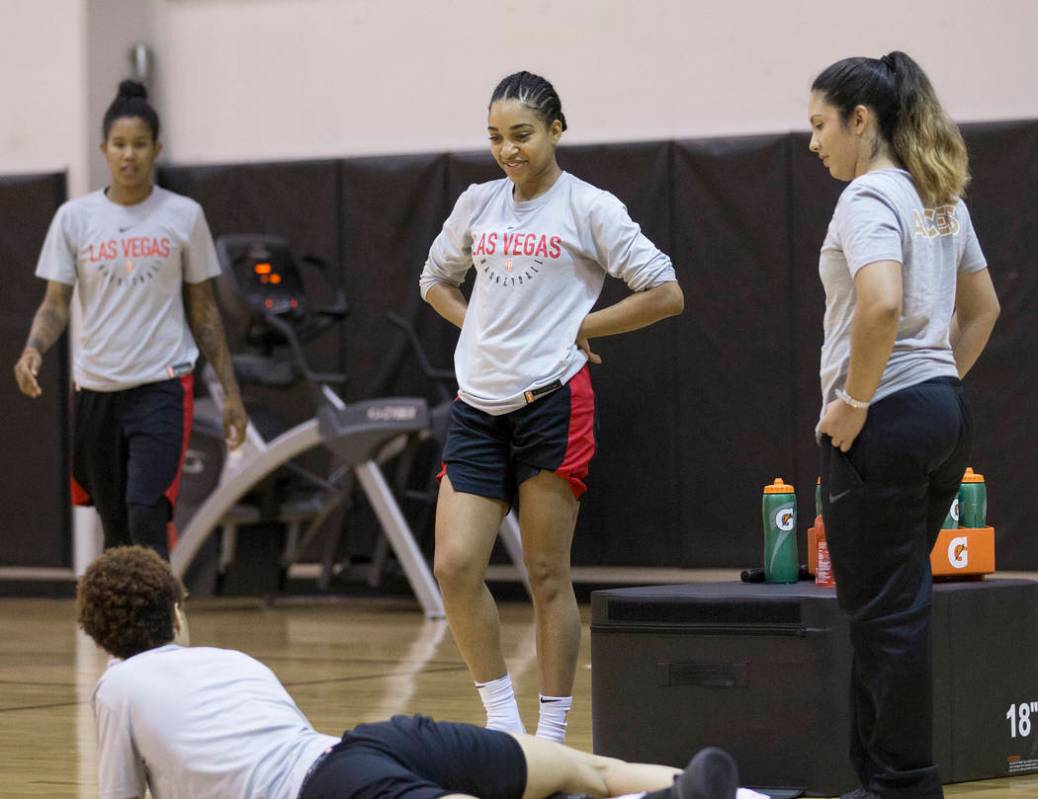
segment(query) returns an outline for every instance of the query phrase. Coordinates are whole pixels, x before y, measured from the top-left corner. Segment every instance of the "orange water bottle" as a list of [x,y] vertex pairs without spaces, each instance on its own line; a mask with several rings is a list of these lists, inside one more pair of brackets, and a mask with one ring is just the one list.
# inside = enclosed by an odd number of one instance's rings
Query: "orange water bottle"
[[835,579],[833,575],[822,512],[820,476],[816,484],[816,518],[814,528],[816,553],[815,562],[815,584],[823,587],[835,587]]

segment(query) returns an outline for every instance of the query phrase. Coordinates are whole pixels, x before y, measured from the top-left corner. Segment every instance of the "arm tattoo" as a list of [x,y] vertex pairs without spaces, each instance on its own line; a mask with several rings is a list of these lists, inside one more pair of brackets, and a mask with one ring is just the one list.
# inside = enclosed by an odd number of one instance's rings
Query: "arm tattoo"
[[44,299],[34,317],[25,347],[35,349],[42,355],[59,339],[68,324],[69,314],[69,303],[72,292],[72,286],[53,288],[49,285]]
[[186,284],[188,303],[188,321],[193,335],[200,349],[214,370],[227,396],[239,393],[220,315],[212,289],[211,280],[197,284]]

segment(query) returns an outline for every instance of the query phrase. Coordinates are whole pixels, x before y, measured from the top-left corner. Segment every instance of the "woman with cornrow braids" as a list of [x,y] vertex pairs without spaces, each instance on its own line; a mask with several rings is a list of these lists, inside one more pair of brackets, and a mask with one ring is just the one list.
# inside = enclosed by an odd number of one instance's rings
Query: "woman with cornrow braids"
[[[549,80],[520,71],[503,79],[491,95],[488,123],[490,150],[506,178],[470,186],[460,197],[431,249],[420,280],[421,295],[441,316],[462,329],[454,358],[459,391],[452,409],[437,506],[435,572],[443,594],[449,625],[485,706],[489,728],[519,733],[524,729],[501,649],[497,609],[483,579],[499,525],[517,494],[521,535],[534,606],[540,688],[539,737],[564,740],[580,640],[580,619],[570,576],[570,550],[581,496],[595,450],[596,410],[587,362],[601,363],[589,344],[591,339],[636,330],[683,311],[683,296],[670,260],[643,235],[618,199],[564,171],[557,165],[556,148],[567,126],[558,95]],[[623,279],[633,293],[616,304],[591,313],[607,275]],[[476,277],[469,302],[458,288],[474,266]]]
[[929,555],[967,465],[973,436],[972,419],[960,383],[985,348],[1000,307],[962,195],[968,180],[967,153],[959,130],[942,109],[924,72],[906,53],[893,52],[881,58],[847,58],[828,67],[813,82],[808,114],[812,132],[810,146],[837,180],[850,181],[837,203],[820,255],[820,275],[827,295],[821,363],[822,409],[818,427],[823,513],[839,602],[848,617],[853,651],[851,757],[861,785],[845,797],[933,799],[944,795],[932,752],[931,576]]
[[95,505],[103,525],[105,548],[134,543],[149,547],[169,558],[168,525],[173,515],[191,422],[193,368],[200,348],[216,372],[225,393],[224,430],[229,448],[243,442],[247,421],[211,285],[221,269],[203,212],[197,202],[152,185],[152,166],[161,149],[158,114],[149,103],[144,85],[124,80],[103,119],[101,150],[112,175],[109,187],[62,204],[51,223],[35,273],[48,282],[44,298],[36,313],[26,345],[13,371],[21,391],[34,399],[42,393],[37,379],[44,355],[67,327],[73,289],[77,287],[82,323],[74,365],[75,398],[71,498],[76,505]]

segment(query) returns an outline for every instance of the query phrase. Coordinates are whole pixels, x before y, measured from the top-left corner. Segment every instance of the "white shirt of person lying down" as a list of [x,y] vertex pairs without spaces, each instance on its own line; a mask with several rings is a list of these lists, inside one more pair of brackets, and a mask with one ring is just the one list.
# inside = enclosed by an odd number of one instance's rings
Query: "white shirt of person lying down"
[[130,799],[144,796],[147,788],[155,799],[296,799],[308,769],[324,750],[339,742],[338,738],[317,733],[269,668],[241,652],[208,647],[185,647],[171,643],[122,660],[113,659],[95,687],[91,700],[97,726],[99,799]]
[[[91,701],[97,723],[99,799],[133,799],[144,796],[147,788],[155,799],[297,799],[309,767],[328,748],[341,739],[316,732],[269,668],[241,652],[208,647],[186,647],[170,643],[123,660],[113,658],[95,688]],[[736,799],[767,799],[765,795],[740,787]]]

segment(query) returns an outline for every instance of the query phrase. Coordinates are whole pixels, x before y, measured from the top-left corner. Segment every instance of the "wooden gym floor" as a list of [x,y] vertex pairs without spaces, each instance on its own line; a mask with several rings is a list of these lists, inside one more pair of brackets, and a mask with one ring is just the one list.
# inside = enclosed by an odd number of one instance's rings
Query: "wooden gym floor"
[[[240,649],[260,659],[274,670],[317,729],[335,735],[356,723],[383,719],[395,713],[421,712],[437,718],[482,723],[482,710],[445,622],[425,621],[409,599],[280,600],[271,608],[252,600],[211,599],[189,601],[188,615],[193,643]],[[96,799],[94,727],[89,705],[91,689],[105,665],[105,658],[75,626],[72,600],[0,599],[0,798],[45,797],[52,799]],[[535,725],[537,684],[533,628],[528,604],[517,602],[502,605],[503,641],[527,726]],[[589,750],[591,745],[589,635],[585,605],[585,626],[575,690],[577,701],[571,718],[569,744]],[[982,799],[1038,796],[1038,774],[947,787],[948,797]]]

